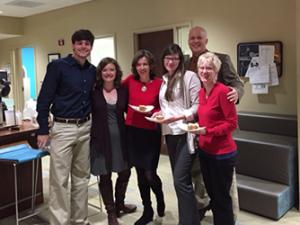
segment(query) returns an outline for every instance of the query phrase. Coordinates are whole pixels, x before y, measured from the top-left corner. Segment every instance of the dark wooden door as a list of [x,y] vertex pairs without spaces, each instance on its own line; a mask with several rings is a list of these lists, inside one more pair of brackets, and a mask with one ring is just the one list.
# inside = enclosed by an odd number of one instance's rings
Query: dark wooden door
[[163,49],[169,44],[173,43],[173,31],[174,30],[170,29],[169,30],[165,30],[152,32],[137,34],[137,50],[143,49],[147,49],[148,50],[154,55],[156,62],[156,71],[157,75],[161,76],[162,72],[161,57]]
[[[173,29],[168,29],[170,30],[166,30],[151,32],[138,34],[137,37],[137,50],[143,49],[147,49],[148,50],[154,55],[156,62],[156,69],[155,71],[158,76],[162,76],[162,71],[161,58],[163,50],[167,45],[173,43]],[[161,153],[166,155],[168,154],[166,146],[164,142],[162,137]]]

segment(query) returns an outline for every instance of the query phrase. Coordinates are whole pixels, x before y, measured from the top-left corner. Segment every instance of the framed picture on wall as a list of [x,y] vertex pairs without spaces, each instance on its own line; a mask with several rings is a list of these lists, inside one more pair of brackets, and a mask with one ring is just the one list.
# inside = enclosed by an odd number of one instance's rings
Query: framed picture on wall
[[276,65],[278,73],[278,76],[281,77],[282,75],[282,51],[283,45],[281,41],[269,41],[267,42],[249,42],[239,43],[237,46],[237,66],[238,74],[241,76],[245,76],[252,58],[253,57],[258,57],[259,55],[259,46],[262,45],[270,45],[274,46],[274,62]]
[[53,61],[54,60],[56,60],[60,58],[60,53],[49,53],[48,56],[48,61],[49,63]]

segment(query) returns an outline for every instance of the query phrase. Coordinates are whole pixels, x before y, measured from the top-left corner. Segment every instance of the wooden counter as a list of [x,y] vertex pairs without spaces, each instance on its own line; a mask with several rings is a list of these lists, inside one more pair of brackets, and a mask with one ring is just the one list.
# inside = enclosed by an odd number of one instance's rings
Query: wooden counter
[[37,130],[37,126],[35,126],[30,122],[24,121],[22,125],[19,130],[8,129],[4,129],[0,130],[0,146],[6,145],[9,144],[16,142],[22,141],[26,141],[34,148],[36,148],[37,147],[34,138],[35,140],[35,131]]
[[[15,206],[14,187],[13,170],[13,166],[9,164],[4,163],[0,163],[0,177],[1,181],[0,188],[0,218],[16,214],[15,213]],[[37,129],[37,127],[32,125],[31,122],[24,122],[20,129],[21,130],[0,130],[0,153],[2,148],[12,145],[23,143],[29,143],[32,147],[36,147],[35,138],[35,132]],[[18,195],[21,202],[19,202],[19,209],[23,210],[31,207],[31,190],[32,184],[31,180],[32,174],[32,162],[22,164],[18,165],[17,169],[18,177]],[[41,162],[40,160],[38,183],[36,204],[43,203],[43,195],[41,166]]]

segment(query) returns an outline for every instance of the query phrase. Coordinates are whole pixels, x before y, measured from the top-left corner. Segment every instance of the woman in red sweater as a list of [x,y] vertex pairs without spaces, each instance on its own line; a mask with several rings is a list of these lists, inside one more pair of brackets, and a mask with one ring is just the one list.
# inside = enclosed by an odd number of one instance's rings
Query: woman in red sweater
[[199,97],[199,103],[198,112],[200,129],[199,130],[200,166],[203,173],[204,182],[210,198],[211,202],[215,225],[234,225],[234,221],[232,204],[232,200],[230,196],[230,192],[237,151],[236,145],[232,137],[232,132],[237,128],[237,116],[235,104],[227,100],[227,94],[230,90],[228,87],[217,81],[217,77],[221,62],[215,54],[209,52],[200,56],[198,62],[198,74],[204,87],[200,90]]
[[161,142],[161,133],[160,128],[156,123],[146,120],[145,116],[151,117],[152,113],[159,111],[159,107],[158,96],[162,80],[156,77],[153,69],[154,67],[154,57],[148,50],[140,50],[135,55],[132,62],[132,74],[127,77],[123,83],[128,88],[129,100],[129,105],[127,113],[126,121],[128,137],[129,157],[130,164],[136,168],[138,181],[138,185],[144,208],[143,215],[133,224],[138,225],[145,225],[153,220],[153,210],[151,204],[150,188],[154,192],[157,202],[157,212],[160,217],[164,216],[165,207],[164,196],[162,190],[162,182],[157,174],[157,170],[160,152]]

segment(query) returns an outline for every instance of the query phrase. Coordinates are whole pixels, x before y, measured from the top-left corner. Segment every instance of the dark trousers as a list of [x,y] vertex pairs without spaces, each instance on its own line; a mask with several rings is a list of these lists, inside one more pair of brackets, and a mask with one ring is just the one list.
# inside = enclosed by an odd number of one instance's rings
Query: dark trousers
[[235,225],[233,213],[232,200],[230,194],[230,190],[232,183],[233,174],[235,163],[236,156],[231,157],[226,159],[218,159],[208,156],[204,154],[200,154],[200,164],[201,168],[206,189],[211,200],[211,204],[213,215],[214,221],[214,225]]
[[186,134],[182,135],[166,135],[165,137],[171,165],[174,183],[176,193],[178,201],[178,205],[179,225],[199,225],[200,223],[196,200],[192,183],[191,175],[190,171],[191,171],[192,164],[195,154],[191,155],[189,152],[186,140]]

